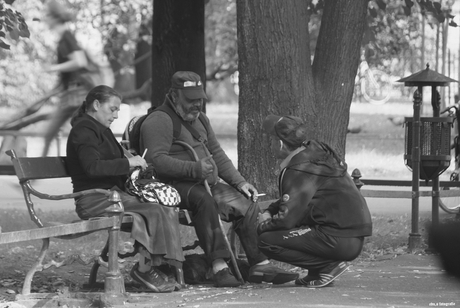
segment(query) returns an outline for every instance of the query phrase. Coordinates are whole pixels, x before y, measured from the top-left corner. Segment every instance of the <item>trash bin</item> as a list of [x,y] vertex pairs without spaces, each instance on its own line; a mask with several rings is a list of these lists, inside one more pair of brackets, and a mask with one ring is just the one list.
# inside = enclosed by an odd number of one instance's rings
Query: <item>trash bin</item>
[[[451,129],[453,125],[454,119],[453,117],[420,117],[420,178],[427,181],[438,176],[449,167],[451,159]],[[405,117],[405,151],[404,158],[406,166],[412,171],[413,163],[412,158],[413,136],[413,117]]]

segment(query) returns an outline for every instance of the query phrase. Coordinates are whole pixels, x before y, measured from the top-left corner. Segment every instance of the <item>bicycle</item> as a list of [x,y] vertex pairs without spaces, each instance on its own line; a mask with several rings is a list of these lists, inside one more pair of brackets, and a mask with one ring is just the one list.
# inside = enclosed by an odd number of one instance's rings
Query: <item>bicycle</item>
[[362,60],[358,69],[358,72],[355,79],[355,85],[357,86],[355,89],[355,94],[359,97],[361,96],[368,102],[375,105],[380,105],[384,104],[390,100],[392,92],[393,85],[392,84],[390,75],[378,69],[370,68],[368,63],[366,60]]
[[[459,107],[456,105],[451,105],[444,110],[440,113],[443,114],[448,112],[448,116],[454,116],[454,126],[456,126],[457,132],[452,145],[450,149],[454,149],[454,170],[450,176],[450,181],[455,182],[459,182],[460,166],[460,124],[459,126],[460,116]],[[455,196],[453,197],[444,197],[439,199],[439,206],[446,212],[452,214],[460,214],[460,196]],[[460,187],[442,187],[441,190],[460,190]]]

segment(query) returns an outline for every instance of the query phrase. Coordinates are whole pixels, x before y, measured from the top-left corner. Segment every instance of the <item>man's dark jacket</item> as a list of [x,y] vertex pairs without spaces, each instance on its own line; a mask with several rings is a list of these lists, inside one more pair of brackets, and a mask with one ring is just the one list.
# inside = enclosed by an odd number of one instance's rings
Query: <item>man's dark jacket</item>
[[269,206],[268,210],[272,215],[276,215],[272,219],[259,224],[258,233],[277,230],[286,230],[302,226],[307,226],[317,229],[326,234],[339,237],[363,237],[372,235],[372,223],[370,213],[365,200],[347,172],[347,166],[328,145],[315,141],[309,141],[302,150],[293,156],[281,172],[279,179],[280,199]]

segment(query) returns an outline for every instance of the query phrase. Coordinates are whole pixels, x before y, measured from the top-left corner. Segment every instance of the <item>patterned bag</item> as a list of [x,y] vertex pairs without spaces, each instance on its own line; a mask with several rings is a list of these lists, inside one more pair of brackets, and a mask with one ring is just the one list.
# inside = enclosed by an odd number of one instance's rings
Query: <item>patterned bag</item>
[[173,186],[163,183],[156,179],[153,168],[151,166],[143,171],[139,168],[135,168],[131,173],[125,184],[126,191],[132,195],[138,196],[143,201],[157,203],[170,207],[176,207],[181,201],[179,193]]

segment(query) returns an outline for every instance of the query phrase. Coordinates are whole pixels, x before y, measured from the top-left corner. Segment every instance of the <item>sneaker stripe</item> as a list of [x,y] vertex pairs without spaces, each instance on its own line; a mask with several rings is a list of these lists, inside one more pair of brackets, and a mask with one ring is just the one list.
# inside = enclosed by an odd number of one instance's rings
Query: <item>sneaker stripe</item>
[[306,285],[308,287],[317,288],[324,287],[330,284],[331,283],[345,272],[351,266],[344,262],[342,262],[335,268],[330,272],[334,274],[329,274],[321,273],[319,274],[320,278],[320,279],[308,282]]

